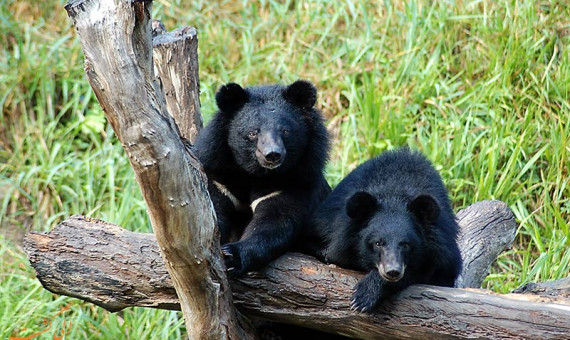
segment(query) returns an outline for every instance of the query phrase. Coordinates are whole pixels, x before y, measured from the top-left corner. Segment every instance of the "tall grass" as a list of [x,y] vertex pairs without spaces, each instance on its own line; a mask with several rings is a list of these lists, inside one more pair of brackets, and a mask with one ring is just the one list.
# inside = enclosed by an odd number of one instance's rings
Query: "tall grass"
[[[507,202],[520,224],[515,244],[500,257],[483,286],[503,293],[530,280],[548,280],[568,276],[570,268],[570,185],[569,181],[570,153],[570,7],[561,1],[291,1],[172,1],[155,1],[154,14],[170,28],[191,25],[198,28],[202,111],[207,119],[215,110],[214,93],[220,85],[231,80],[245,85],[309,79],[319,88],[319,104],[335,137],[333,154],[327,169],[327,179],[335,186],[354,166],[383,151],[404,145],[421,150],[433,161],[446,182],[457,210],[484,199],[498,199]],[[8,0],[0,2],[0,191],[0,316],[0,337],[29,335],[41,330],[43,320],[53,318],[54,326],[49,336],[71,322],[67,338],[180,338],[184,328],[179,313],[133,308],[114,315],[79,300],[54,295],[41,288],[21,250],[21,236],[27,230],[46,231],[71,214],[86,214],[116,223],[135,231],[151,231],[144,205],[125,156],[84,78],[82,50],[61,1],[52,3]]]

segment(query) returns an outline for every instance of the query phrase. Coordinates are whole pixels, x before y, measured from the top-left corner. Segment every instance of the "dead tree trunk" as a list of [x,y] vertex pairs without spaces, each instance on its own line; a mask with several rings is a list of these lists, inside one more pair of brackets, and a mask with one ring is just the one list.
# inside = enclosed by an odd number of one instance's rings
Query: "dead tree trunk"
[[[242,339],[251,338],[250,332],[243,330],[244,324],[235,310],[221,255],[215,224],[216,219],[199,162],[192,154],[186,152],[176,124],[168,112],[164,96],[156,79],[152,56],[151,17],[151,1],[100,0],[71,0],[65,7],[74,23],[85,54],[85,71],[98,100],[130,160],[147,206],[149,215],[161,254],[180,301],[189,337],[193,339]],[[161,84],[168,84],[168,70],[161,73],[166,75]],[[163,63],[158,68],[160,74]]]
[[[556,287],[535,289],[535,294],[514,294],[500,295],[477,289],[453,289],[428,286],[412,286],[382,306],[378,314],[372,315],[353,312],[348,305],[353,286],[363,274],[323,264],[310,257],[297,254],[287,254],[272,263],[264,270],[231,282],[235,305],[247,316],[302,326],[359,338],[420,338],[431,339],[454,338],[563,338],[570,335],[570,305],[568,281],[559,281]],[[177,309],[178,303],[167,272],[163,266],[152,234],[133,233],[106,222],[78,216],[69,218],[47,234],[34,233],[26,236],[25,244],[31,263],[44,287],[56,293],[81,298],[113,311],[132,306]],[[481,282],[489,266],[495,259],[485,254],[497,253],[512,242],[516,225],[513,215],[503,202],[484,200],[457,213],[462,235],[471,235],[469,239],[461,236],[459,244],[463,255],[471,259],[462,274],[463,282]],[[487,247],[473,247],[484,242]]]

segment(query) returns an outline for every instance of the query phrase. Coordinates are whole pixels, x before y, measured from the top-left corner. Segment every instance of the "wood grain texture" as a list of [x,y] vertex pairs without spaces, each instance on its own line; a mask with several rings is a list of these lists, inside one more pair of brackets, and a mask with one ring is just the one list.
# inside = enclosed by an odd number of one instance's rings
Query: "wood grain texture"
[[510,246],[514,240],[517,228],[517,224],[514,216],[512,212],[504,202],[494,200],[492,201],[482,201],[467,207],[456,214],[458,223],[460,227],[460,232],[458,236],[458,241],[463,261],[463,268],[461,273],[457,279],[455,286],[464,288],[468,287],[475,288],[481,287],[483,280],[487,276],[489,268],[503,250]]
[[73,21],[85,56],[85,71],[90,84],[114,131],[129,159],[147,206],[150,219],[163,260],[178,296],[184,316],[188,334],[191,339],[246,339],[250,337],[246,320],[239,317],[234,307],[218,240],[215,214],[207,190],[205,178],[198,161],[186,147],[181,138],[175,122],[167,110],[165,99],[155,75],[152,48],[151,1],[93,0],[72,0],[65,7]]
[[202,117],[200,111],[198,67],[198,39],[196,30],[192,27],[185,27],[158,35],[153,37],[153,56],[154,64],[157,75],[160,80],[165,97],[168,112],[172,115],[180,131],[181,136],[193,142],[203,126]]
[[38,278],[46,288],[56,293],[79,298],[96,304],[110,311],[116,312],[129,306],[135,306],[180,310],[179,302],[169,274],[164,265],[155,236],[149,233],[134,233],[115,225],[99,220],[77,215],[69,218],[61,223],[48,234],[31,233],[26,236],[25,246],[28,251],[29,259],[38,274]]

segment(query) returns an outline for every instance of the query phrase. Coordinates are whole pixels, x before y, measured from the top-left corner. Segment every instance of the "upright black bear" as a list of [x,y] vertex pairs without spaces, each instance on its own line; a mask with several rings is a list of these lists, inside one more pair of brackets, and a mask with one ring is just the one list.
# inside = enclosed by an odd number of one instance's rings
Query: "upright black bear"
[[419,283],[452,287],[462,267],[461,257],[456,240],[458,228],[446,189],[438,173],[422,154],[404,148],[385,153],[360,165],[341,182],[315,212],[311,227],[308,231],[315,239],[309,242],[312,246],[309,252],[327,263],[333,263],[346,268],[367,271],[367,275],[358,282],[353,293],[351,307],[360,311],[371,311],[389,296],[412,284]]
[[230,274],[237,276],[262,267],[291,248],[301,226],[307,220],[310,213],[330,192],[330,188],[323,175],[324,166],[328,157],[329,139],[321,114],[315,107],[317,91],[310,82],[299,80],[287,86],[279,85],[269,85],[244,88],[233,82],[222,86],[215,96],[219,110],[199,135],[195,144],[198,156],[208,177],[209,191],[217,214],[223,253]]

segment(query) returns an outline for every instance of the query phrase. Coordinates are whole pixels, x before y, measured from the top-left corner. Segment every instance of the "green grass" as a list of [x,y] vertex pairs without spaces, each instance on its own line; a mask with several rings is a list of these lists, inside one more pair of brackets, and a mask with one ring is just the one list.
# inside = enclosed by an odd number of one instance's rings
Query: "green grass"
[[[448,186],[456,211],[479,200],[498,199],[507,202],[520,224],[514,245],[501,255],[483,286],[503,293],[526,282],[566,277],[570,271],[570,47],[570,7],[563,1],[338,1],[186,2],[155,1],[154,14],[170,28],[192,25],[198,28],[202,109],[207,120],[215,110],[214,93],[220,85],[231,80],[245,85],[309,79],[319,88],[319,104],[335,137],[333,153],[327,169],[327,178],[333,186],[358,164],[383,151],[403,145],[421,150],[433,161]],[[119,339],[149,339],[180,338],[184,328],[180,313],[132,308],[115,315],[80,300],[53,295],[41,287],[21,250],[21,237],[27,230],[46,231],[71,214],[85,214],[119,224],[134,231],[151,231],[141,196],[126,157],[104,117],[85,78],[80,44],[61,2],[40,2],[7,0],[0,3],[0,179],[0,338],[29,335],[44,329],[43,319],[53,320],[52,330],[41,335],[49,338],[67,324],[66,338]]]

